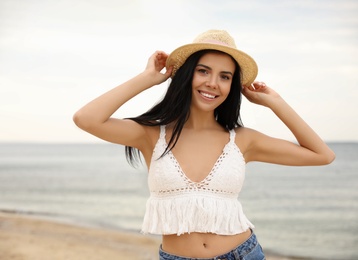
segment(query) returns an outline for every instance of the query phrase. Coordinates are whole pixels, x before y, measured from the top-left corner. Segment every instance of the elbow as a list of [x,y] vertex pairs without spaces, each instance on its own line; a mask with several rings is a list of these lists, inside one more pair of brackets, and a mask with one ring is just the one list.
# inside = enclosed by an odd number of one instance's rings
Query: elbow
[[331,150],[330,149],[324,157],[322,164],[325,165],[331,164],[335,159],[336,157],[335,153]]
[[81,111],[81,109],[74,114],[72,119],[76,126],[85,131],[89,129],[90,127],[90,121],[88,117],[89,116],[84,115]]
[[335,153],[332,151],[330,156],[329,159],[329,163],[328,164],[332,163],[335,159],[336,157]]

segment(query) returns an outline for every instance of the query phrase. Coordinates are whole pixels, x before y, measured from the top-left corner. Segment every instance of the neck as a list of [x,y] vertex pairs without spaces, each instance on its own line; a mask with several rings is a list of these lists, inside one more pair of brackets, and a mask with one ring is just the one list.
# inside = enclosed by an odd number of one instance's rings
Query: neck
[[191,110],[190,116],[184,126],[186,128],[197,130],[202,130],[212,128],[217,128],[219,125],[217,121],[215,119],[213,112],[199,112]]

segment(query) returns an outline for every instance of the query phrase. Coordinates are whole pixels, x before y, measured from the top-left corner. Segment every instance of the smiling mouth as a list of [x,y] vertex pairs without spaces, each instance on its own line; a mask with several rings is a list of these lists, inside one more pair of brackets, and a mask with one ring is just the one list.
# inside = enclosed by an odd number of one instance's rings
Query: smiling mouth
[[200,95],[201,95],[206,98],[211,99],[216,99],[214,98],[219,97],[211,94],[210,94],[199,91]]

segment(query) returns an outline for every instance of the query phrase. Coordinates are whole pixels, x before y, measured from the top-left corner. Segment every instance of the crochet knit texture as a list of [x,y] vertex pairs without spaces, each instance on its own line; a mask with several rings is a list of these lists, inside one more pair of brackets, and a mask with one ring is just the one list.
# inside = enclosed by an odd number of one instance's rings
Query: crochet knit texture
[[161,234],[175,234],[180,235],[184,233],[198,232],[203,233],[213,233],[223,235],[232,235],[242,233],[250,228],[254,228],[253,224],[247,219],[243,212],[242,206],[238,199],[239,194],[242,188],[245,176],[245,162],[242,154],[235,143],[235,130],[230,130],[230,140],[223,149],[222,153],[205,179],[199,182],[192,181],[186,176],[172,152],[167,153],[164,157],[158,159],[163,153],[167,146],[165,138],[165,126],[161,126],[160,136],[154,149],[148,176],[148,183],[150,192],[150,196],[147,202],[145,215],[142,227],[142,233]]

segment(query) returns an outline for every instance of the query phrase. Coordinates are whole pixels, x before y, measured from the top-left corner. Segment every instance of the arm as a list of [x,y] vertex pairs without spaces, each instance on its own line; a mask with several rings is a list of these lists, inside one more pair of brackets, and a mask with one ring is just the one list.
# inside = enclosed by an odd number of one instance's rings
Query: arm
[[141,146],[147,142],[145,128],[131,120],[124,120],[111,118],[112,114],[118,110],[123,104],[141,92],[153,86],[161,83],[168,79],[171,73],[171,69],[168,69],[164,74],[160,72],[164,67],[168,55],[163,52],[158,51],[149,58],[146,69],[141,73],[135,77],[113,89],[100,96],[87,104],[74,114],[73,119],[76,125],[80,128],[104,140],[111,142],[134,147],[141,149]]
[[297,140],[298,145],[287,141],[275,138],[269,137],[253,130],[249,131],[248,136],[250,140],[246,150],[245,157],[248,161],[259,161],[287,165],[322,165],[331,163],[335,157],[334,153],[299,115],[274,91],[265,85],[264,83],[254,82],[252,86],[244,87],[243,93],[249,101],[270,108],[290,130]]

